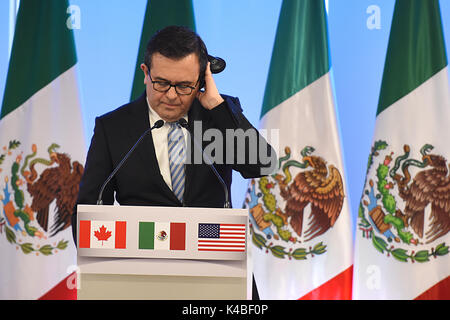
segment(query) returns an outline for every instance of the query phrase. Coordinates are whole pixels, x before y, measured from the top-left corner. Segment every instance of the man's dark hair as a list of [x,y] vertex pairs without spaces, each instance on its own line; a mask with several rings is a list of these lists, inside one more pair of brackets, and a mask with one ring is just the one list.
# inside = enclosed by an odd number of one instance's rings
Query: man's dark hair
[[171,59],[181,59],[193,53],[198,55],[200,67],[200,84],[204,79],[204,74],[206,69],[208,56],[206,47],[200,36],[199,36],[189,28],[182,26],[168,26],[156,32],[149,41],[147,45],[144,57],[144,62],[150,71],[152,56],[155,53],[159,53],[164,56]]

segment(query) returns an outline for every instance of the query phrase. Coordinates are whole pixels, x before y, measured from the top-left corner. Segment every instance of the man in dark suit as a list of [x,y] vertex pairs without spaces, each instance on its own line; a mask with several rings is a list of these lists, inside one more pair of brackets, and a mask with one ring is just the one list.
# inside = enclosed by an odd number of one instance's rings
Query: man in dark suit
[[[204,149],[209,145],[202,135],[212,129],[226,137],[227,131],[241,129],[240,132],[253,132],[257,140],[256,144],[249,138],[251,134],[246,135],[245,143],[239,146],[235,137],[230,141],[224,141],[223,148],[219,144],[212,156],[223,155],[223,161],[217,158],[214,165],[230,191],[233,169],[239,171],[244,178],[261,177],[267,168],[275,165],[275,152],[259,134],[242,113],[238,99],[219,94],[210,70],[206,48],[203,42],[197,34],[186,28],[172,26],[161,30],[154,35],[148,45],[142,67],[146,92],[136,100],[96,119],[94,133],[88,153],[83,177],[80,186],[77,204],[95,204],[103,183],[143,133],[159,120],[164,120],[164,126],[153,130],[144,139],[106,187],[103,196],[103,204],[113,204],[115,198],[122,205],[213,207],[223,207],[225,198],[223,187],[209,166],[203,160],[199,163],[195,156],[196,150],[194,139],[188,139],[189,132],[201,132],[200,136],[195,137]],[[187,120],[187,130],[181,127],[184,138],[178,141],[185,144],[180,148],[183,152],[182,164],[176,173],[172,172],[171,152],[178,147],[171,147],[172,128],[176,128],[180,119]],[[76,207],[72,219],[74,238],[76,240]],[[200,90],[203,83],[204,90]]]

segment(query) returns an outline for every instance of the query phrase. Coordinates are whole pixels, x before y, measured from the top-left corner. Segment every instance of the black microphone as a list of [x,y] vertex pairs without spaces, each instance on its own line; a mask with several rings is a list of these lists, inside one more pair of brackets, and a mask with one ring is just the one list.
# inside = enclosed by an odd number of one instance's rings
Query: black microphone
[[210,63],[210,69],[213,74],[216,74],[221,72],[225,69],[226,65],[226,64],[225,60],[219,57],[215,57],[210,55],[208,55],[208,60]]
[[189,131],[188,125],[187,121],[183,118],[180,118],[177,123],[182,127],[186,129],[190,134],[193,137],[194,145],[202,152],[203,156],[207,161],[206,163],[211,169],[221,184],[224,190],[225,199],[224,208],[231,208],[231,204],[229,200],[229,197],[228,188],[223,179],[220,175],[217,170],[214,166],[212,161],[203,151],[195,136]]
[[102,197],[104,190],[106,186],[109,182],[115,175],[125,162],[130,156],[146,135],[154,129],[160,128],[164,125],[164,121],[163,120],[159,120],[155,122],[154,126],[146,130],[128,152],[108,177],[103,184],[101,188],[98,196],[97,205],[103,205]]

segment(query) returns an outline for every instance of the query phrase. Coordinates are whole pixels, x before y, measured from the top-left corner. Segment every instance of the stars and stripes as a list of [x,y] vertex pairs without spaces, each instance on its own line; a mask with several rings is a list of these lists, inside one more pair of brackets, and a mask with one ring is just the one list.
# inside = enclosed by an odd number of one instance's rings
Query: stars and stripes
[[246,224],[222,224],[200,223],[198,227],[198,251],[222,251],[241,252],[245,252],[246,244],[245,246],[246,236]]

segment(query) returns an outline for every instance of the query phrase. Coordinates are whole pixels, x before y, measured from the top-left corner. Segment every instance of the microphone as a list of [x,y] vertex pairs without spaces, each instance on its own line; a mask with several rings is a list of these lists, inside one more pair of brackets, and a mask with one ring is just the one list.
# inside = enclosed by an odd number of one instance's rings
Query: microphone
[[213,74],[216,74],[221,72],[225,69],[226,65],[226,64],[225,60],[219,57],[215,57],[210,55],[208,55],[208,60],[210,63],[210,69]]
[[[231,208],[231,204],[229,200],[229,195],[228,188],[223,179],[220,175],[217,170],[214,166],[212,161],[203,151],[194,134],[190,134],[193,138],[194,144],[202,153],[207,165],[209,166],[221,184],[224,190],[225,199],[224,208]],[[190,133],[187,122],[184,118],[180,118],[177,122],[180,126],[186,129]]]
[[154,129],[156,129],[160,128],[164,125],[164,121],[163,120],[159,120],[155,122],[154,126],[146,130],[140,137],[137,141],[119,163],[108,177],[103,184],[101,188],[98,196],[97,205],[103,205],[102,197],[104,190],[106,186],[109,182],[115,175],[125,162],[130,156],[146,135]]

